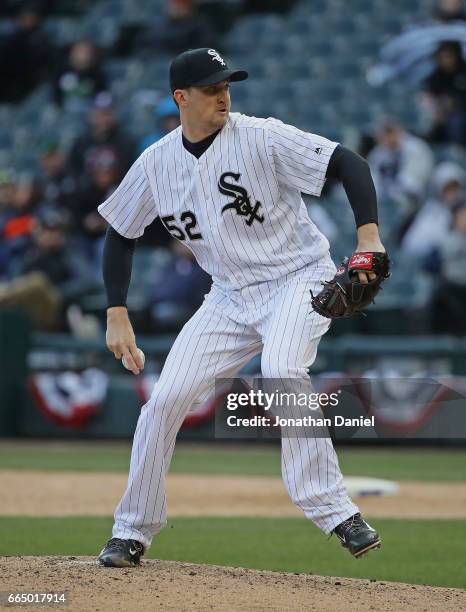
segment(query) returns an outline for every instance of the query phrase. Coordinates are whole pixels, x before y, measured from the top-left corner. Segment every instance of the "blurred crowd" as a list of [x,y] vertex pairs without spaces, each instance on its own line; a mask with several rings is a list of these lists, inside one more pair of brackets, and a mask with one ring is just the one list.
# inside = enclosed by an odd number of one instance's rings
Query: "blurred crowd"
[[[0,229],[2,236],[0,244],[0,306],[29,303],[35,326],[44,329],[66,329],[68,307],[102,291],[101,262],[106,223],[97,211],[97,206],[111,194],[140,152],[179,125],[179,113],[171,97],[162,99],[155,108],[155,131],[138,143],[121,125],[110,93],[102,90],[94,97],[87,116],[88,127],[66,152],[55,139],[42,142],[36,173],[17,173],[12,169],[4,169],[0,174]],[[159,271],[157,287],[147,278],[147,311],[154,311],[153,329],[158,329],[157,322],[160,317],[166,329],[170,307],[163,308],[160,302],[171,302],[178,314],[173,317],[176,326],[180,315],[189,317],[199,304],[209,287],[209,278],[196,265],[189,250],[173,243],[168,233],[157,218],[139,242],[139,249],[163,249],[172,256],[160,259],[164,262]],[[42,308],[43,298],[37,299],[38,294],[46,296],[47,309]]]
[[[89,39],[77,41],[68,49],[52,42],[45,25],[47,17],[72,11],[72,7],[83,14],[95,4],[88,0],[2,0],[0,11],[0,102],[16,102],[22,99],[43,81],[50,81],[53,87],[55,103],[61,107],[71,104],[84,104],[97,93],[106,89],[107,83],[103,64],[104,58],[96,41]],[[186,49],[208,45],[213,47],[221,46],[222,35],[229,30],[240,16],[253,12],[270,11],[283,12],[291,9],[297,0],[269,0],[266,4],[260,0],[210,0],[204,3],[193,0],[166,0],[164,9],[159,15],[155,10],[153,20],[144,25],[138,24],[122,25],[114,44],[105,50],[105,56],[134,56],[151,57],[157,52],[175,55]]]
[[[68,6],[66,2],[25,2],[10,0],[0,6],[0,104],[14,105],[26,98],[40,83],[48,83],[55,108],[82,115],[87,127],[66,149],[57,138],[42,141],[35,168],[24,173],[8,166],[0,169],[0,307],[28,308],[37,329],[79,331],[71,305],[102,317],[105,310],[100,269],[106,225],[95,208],[112,193],[138,154],[180,124],[178,111],[171,97],[160,96],[153,108],[153,130],[138,140],[123,125],[105,71],[108,54],[149,57],[156,52],[175,54],[184,49],[205,45],[215,31],[221,49],[221,37],[244,12],[263,10],[263,2],[210,2],[208,15],[195,0],[167,0],[165,12],[146,26],[122,29],[113,48],[103,53],[96,41],[89,38],[77,40],[65,50],[53,46],[43,26],[49,15]],[[466,64],[461,40],[440,40],[432,56],[432,69],[420,84],[421,109],[431,117],[425,133],[410,133],[396,116],[381,116],[361,140],[360,153],[368,159],[376,184],[383,227],[389,227],[388,243],[393,260],[412,262],[411,269],[431,278],[428,321],[424,332],[466,334],[466,319],[462,316],[466,299],[466,209],[464,165],[450,159],[438,161],[433,150],[439,144],[456,146],[463,154],[466,143]],[[197,308],[210,285],[210,278],[198,267],[189,250],[171,238],[157,218],[147,231],[137,247],[155,262],[152,275],[146,274],[137,307],[142,315],[136,319],[136,328],[153,332],[176,330]],[[438,0],[432,19],[446,25],[464,22],[466,16],[462,0]],[[332,242],[338,238],[339,227],[322,206],[311,203],[309,209],[312,218]],[[276,1],[267,4],[267,10],[288,10],[293,3]],[[79,6],[84,13],[92,2],[69,2],[69,10]],[[406,287],[410,286],[410,278],[405,278]]]
[[[466,176],[464,166],[452,161],[443,161],[436,163],[430,146],[425,140],[406,131],[401,124],[392,118],[383,118],[375,133],[375,145],[369,152],[367,158],[372,171],[378,194],[381,219],[385,221],[382,226],[389,229],[395,258],[407,263],[407,270],[429,275],[432,280],[432,300],[429,332],[437,333],[452,333],[466,336],[466,327],[463,316],[466,296],[466,195],[465,186]],[[405,282],[409,284],[410,279],[406,277]]]

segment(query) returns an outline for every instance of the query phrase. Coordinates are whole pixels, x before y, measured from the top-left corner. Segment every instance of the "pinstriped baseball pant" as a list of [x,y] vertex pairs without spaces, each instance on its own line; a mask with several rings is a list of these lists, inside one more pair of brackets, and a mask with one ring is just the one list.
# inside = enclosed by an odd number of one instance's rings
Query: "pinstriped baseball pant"
[[[312,393],[307,369],[314,362],[319,341],[328,328],[330,322],[311,310],[309,289],[318,290],[321,279],[333,276],[335,268],[329,257],[318,265],[309,266],[276,281],[263,282],[234,294],[221,291],[214,286],[201,307],[181,330],[169,354],[149,400],[142,408],[134,437],[127,489],[116,509],[113,537],[138,540],[149,548],[153,537],[165,526],[167,513],[165,482],[179,428],[192,405],[212,390],[215,379],[232,377],[255,355],[262,351],[261,369],[264,378],[307,380]],[[282,475],[291,500],[327,535],[338,524],[359,510],[350,499],[343,484],[337,457],[330,439],[325,437],[282,437],[281,451]]]

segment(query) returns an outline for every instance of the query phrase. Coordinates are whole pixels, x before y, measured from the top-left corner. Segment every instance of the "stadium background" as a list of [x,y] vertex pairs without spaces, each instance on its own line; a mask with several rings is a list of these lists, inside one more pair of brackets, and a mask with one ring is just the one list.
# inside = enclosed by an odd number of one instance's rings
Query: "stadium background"
[[[323,341],[313,376],[330,371],[349,374],[423,378],[439,376],[453,376],[461,383],[465,365],[466,210],[464,196],[466,71],[463,59],[454,69],[463,80],[427,81],[439,60],[435,53],[442,41],[454,41],[450,53],[466,43],[465,14],[461,2],[362,0],[243,1],[129,0],[30,2],[2,2],[0,21],[0,232],[0,476],[3,492],[0,555],[94,555],[110,530],[110,518],[129,462],[129,443],[143,398],[157,375],[177,330],[197,307],[210,282],[183,248],[175,244],[157,220],[136,248],[129,306],[139,342],[148,360],[143,381],[126,372],[105,348],[105,298],[99,270],[104,229],[94,210],[115,185],[141,150],[178,122],[168,95],[167,71],[171,57],[186,46],[216,46],[232,65],[249,70],[250,80],[232,87],[232,110],[263,117],[271,116],[344,143],[368,158],[377,184],[383,240],[393,260],[393,278],[366,317],[336,323]],[[185,425],[173,464],[174,519],[149,556],[157,558],[458,587],[466,586],[460,560],[466,549],[457,534],[466,526],[466,474],[464,425],[455,412],[449,434],[435,435],[448,409],[441,403],[430,421],[382,443],[339,445],[344,475],[385,478],[402,484],[396,505],[370,507],[387,545],[370,565],[355,566],[301,518],[274,515],[275,496],[261,493],[264,482],[273,490],[279,475],[279,451],[274,442],[230,446],[215,439],[211,404]],[[355,247],[354,221],[343,192],[329,183],[321,200],[307,199],[310,216],[328,237],[335,262]],[[227,510],[207,494],[217,487],[231,505],[237,485],[239,496],[262,500],[262,507]],[[86,510],[85,503],[116,476],[108,498]],[[77,504],[73,488],[82,502],[74,512],[61,502],[70,495],[69,505]],[[396,51],[399,35],[414,35]],[[73,481],[73,472],[98,481]],[[257,372],[254,361],[245,372]],[[434,559],[443,550],[442,564]]]

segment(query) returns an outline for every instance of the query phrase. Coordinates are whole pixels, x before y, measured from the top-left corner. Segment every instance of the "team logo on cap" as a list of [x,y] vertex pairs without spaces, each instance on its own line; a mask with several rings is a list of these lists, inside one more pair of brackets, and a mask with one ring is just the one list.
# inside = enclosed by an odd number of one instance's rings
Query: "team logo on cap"
[[225,62],[218,52],[214,49],[209,49],[208,52],[208,54],[212,56],[212,61],[217,61],[223,66],[227,65],[225,63]]

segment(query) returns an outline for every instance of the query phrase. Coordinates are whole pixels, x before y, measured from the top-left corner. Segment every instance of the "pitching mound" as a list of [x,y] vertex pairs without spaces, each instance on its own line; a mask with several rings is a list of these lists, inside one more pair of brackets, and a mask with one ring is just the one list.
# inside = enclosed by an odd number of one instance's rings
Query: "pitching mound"
[[299,574],[293,574],[162,561],[145,561],[139,568],[123,569],[100,568],[90,557],[1,557],[2,591],[27,592],[67,592],[67,606],[54,604],[53,609],[65,609],[69,611],[94,611],[161,610],[194,611],[219,610],[231,612],[242,610],[275,611],[331,610],[335,612],[370,610],[385,611],[416,610],[458,610],[466,608],[466,591],[456,589],[425,587],[396,583],[374,582],[344,578],[333,578]]

